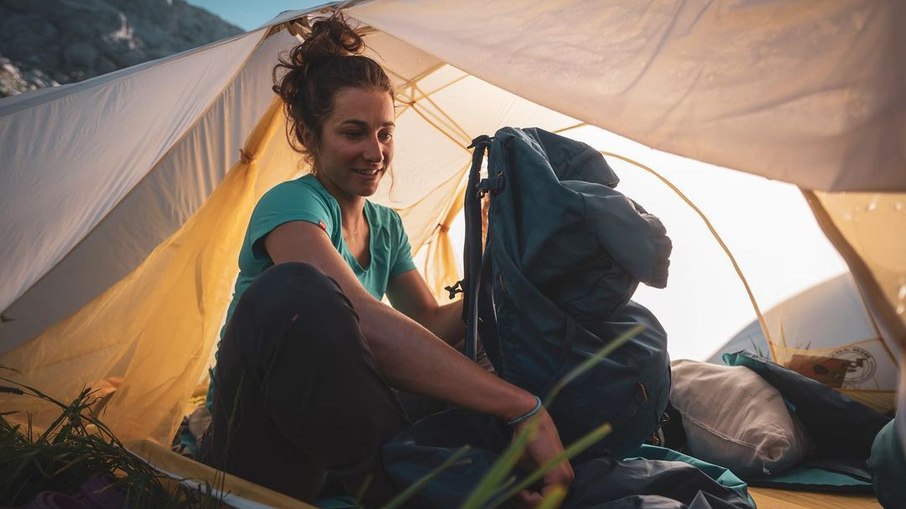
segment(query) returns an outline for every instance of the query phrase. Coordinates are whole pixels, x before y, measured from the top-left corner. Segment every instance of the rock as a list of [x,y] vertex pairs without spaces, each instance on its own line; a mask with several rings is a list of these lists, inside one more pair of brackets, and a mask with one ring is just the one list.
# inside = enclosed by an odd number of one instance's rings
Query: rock
[[189,5],[183,0],[4,0],[0,5],[0,98],[28,90],[78,81],[154,59],[160,58],[237,34],[242,31],[203,9]]
[[99,55],[97,50],[91,43],[79,41],[67,46],[63,50],[63,61],[65,66],[69,68],[75,68],[94,69],[96,61]]

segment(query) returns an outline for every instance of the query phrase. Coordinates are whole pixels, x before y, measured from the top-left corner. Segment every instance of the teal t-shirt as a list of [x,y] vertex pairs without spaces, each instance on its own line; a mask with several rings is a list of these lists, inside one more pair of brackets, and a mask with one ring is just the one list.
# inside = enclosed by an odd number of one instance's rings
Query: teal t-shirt
[[[342,236],[340,207],[336,200],[313,175],[306,175],[298,179],[282,183],[269,190],[261,199],[253,212],[240,250],[239,261],[240,270],[226,318],[228,324],[241,295],[262,272],[274,264],[264,249],[264,238],[277,227],[290,221],[304,221],[312,223],[324,229],[336,249],[352,270],[363,287],[379,301],[384,297],[389,280],[405,272],[415,269],[410,245],[399,215],[392,209],[366,201],[364,211],[370,230],[369,243],[370,263],[367,268],[362,268],[349,250]],[[206,403],[210,410],[213,381],[213,376]],[[225,324],[221,332],[221,338],[226,328]]]
[[307,175],[298,179],[282,183],[274,187],[261,198],[252,214],[239,256],[239,266],[240,270],[227,316],[227,324],[235,306],[243,292],[264,270],[273,265],[263,246],[264,238],[277,227],[290,221],[305,221],[320,226],[328,235],[333,245],[352,270],[364,288],[379,301],[384,297],[389,280],[405,272],[415,269],[410,245],[399,215],[392,209],[366,201],[364,211],[370,230],[369,249],[371,262],[367,268],[362,268],[349,250],[342,236],[340,207],[336,200],[313,175]]

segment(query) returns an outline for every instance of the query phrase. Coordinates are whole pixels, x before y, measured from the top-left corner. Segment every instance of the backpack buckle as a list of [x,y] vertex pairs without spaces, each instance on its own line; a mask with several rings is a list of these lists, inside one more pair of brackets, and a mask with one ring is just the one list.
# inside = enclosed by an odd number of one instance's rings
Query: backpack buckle
[[451,300],[455,299],[456,294],[460,293],[464,293],[464,289],[462,285],[463,280],[461,280],[450,286],[446,286],[443,288],[449,292],[449,299]]
[[482,197],[489,192],[502,190],[504,187],[504,176],[503,172],[499,172],[492,177],[485,178],[480,181],[478,185],[479,190],[477,196]]

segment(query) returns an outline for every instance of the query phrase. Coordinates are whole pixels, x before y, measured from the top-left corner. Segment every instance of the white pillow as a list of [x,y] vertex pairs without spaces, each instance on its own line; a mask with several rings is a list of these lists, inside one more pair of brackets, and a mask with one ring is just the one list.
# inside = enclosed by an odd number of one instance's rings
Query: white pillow
[[682,416],[689,452],[696,457],[728,468],[741,477],[754,478],[777,474],[801,461],[812,448],[812,440],[787,408],[780,393],[755,372],[743,366],[732,367],[687,360],[672,361],[672,383],[670,402]]

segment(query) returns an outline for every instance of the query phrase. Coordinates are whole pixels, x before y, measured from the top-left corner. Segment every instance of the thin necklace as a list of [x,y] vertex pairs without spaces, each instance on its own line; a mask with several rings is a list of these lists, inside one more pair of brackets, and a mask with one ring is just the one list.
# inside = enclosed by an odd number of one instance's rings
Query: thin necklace
[[351,231],[347,228],[346,230],[348,235],[347,236],[347,242],[354,243],[357,239],[357,235],[360,228],[361,226],[361,222],[355,229]]

